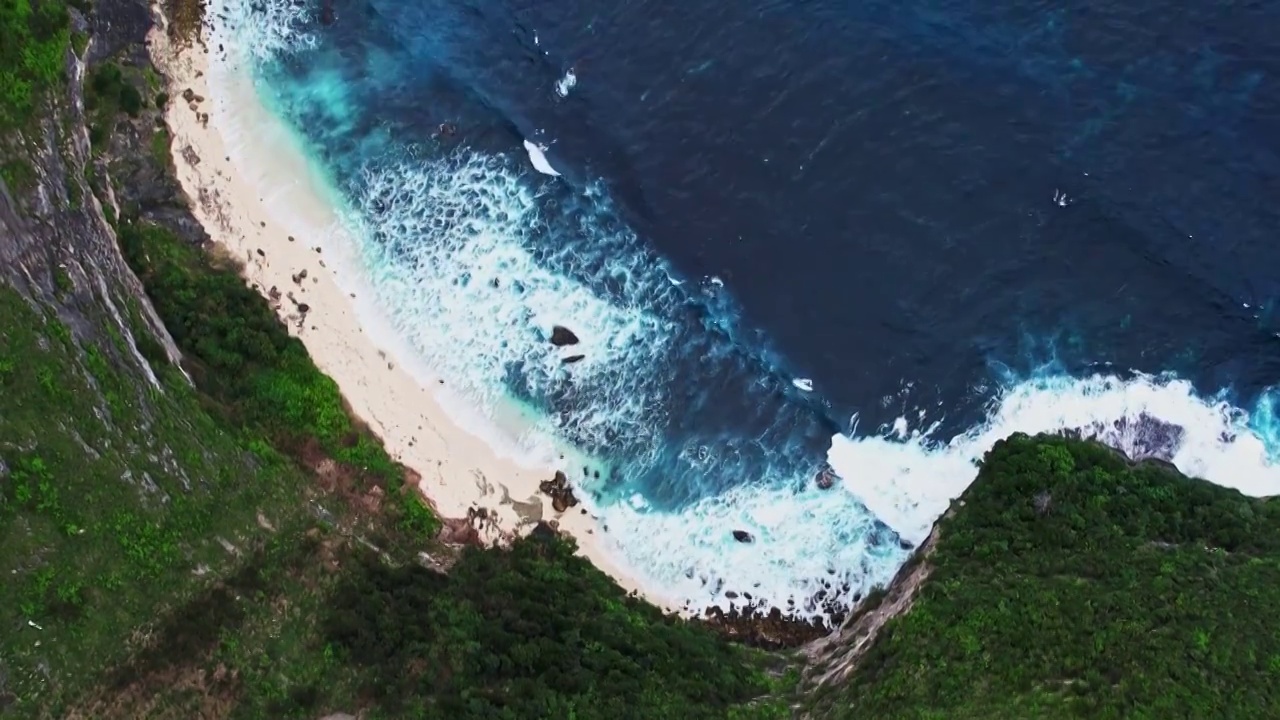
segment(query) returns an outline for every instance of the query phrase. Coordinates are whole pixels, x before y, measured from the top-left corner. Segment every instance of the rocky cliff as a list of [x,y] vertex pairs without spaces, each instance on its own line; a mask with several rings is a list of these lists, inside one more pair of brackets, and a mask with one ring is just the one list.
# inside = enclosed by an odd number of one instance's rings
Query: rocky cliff
[[[169,360],[177,360],[177,351],[120,252],[113,225],[122,201],[145,205],[145,211],[160,214],[187,233],[198,227],[182,213],[177,186],[153,165],[136,162],[158,125],[155,110],[141,111],[136,120],[105,138],[99,148],[90,143],[91,110],[86,108],[85,81],[90,62],[116,56],[136,67],[146,67],[142,44],[150,21],[145,4],[117,0],[102,3],[87,15],[70,7],[71,26],[87,41],[81,49],[69,47],[66,57],[67,80],[42,97],[43,109],[29,125],[3,137],[7,182],[0,183],[0,275],[30,302],[52,312],[72,330],[78,340],[102,341],[105,327],[113,327],[125,340],[128,352],[107,348],[114,367],[154,387],[157,381],[138,348],[160,344]],[[134,197],[116,197],[117,187],[131,188]]]
[[[123,661],[201,588],[200,577],[225,572],[295,514],[271,495],[304,482],[296,472],[254,452],[233,428],[212,418],[180,365],[180,352],[122,253],[118,231],[121,218],[152,222],[197,246],[203,239],[167,169],[168,147],[156,103],[165,101],[161,80],[150,67],[144,43],[152,21],[147,4],[131,0],[102,0],[65,9],[65,29],[36,28],[31,40],[62,41],[63,73],[44,88],[33,82],[35,109],[27,118],[9,119],[0,136],[0,392],[0,602],[0,716],[147,715],[128,691],[135,678],[121,676],[86,696],[101,669]],[[241,479],[253,477],[254,487],[235,487]],[[183,677],[178,663],[170,680]]]
[[[778,718],[786,711],[771,695],[779,677],[761,670],[776,661],[725,643],[704,627],[680,622],[625,594],[553,532],[542,532],[504,553],[457,548],[376,438],[346,410],[341,396],[230,261],[210,249],[172,175],[170,140],[159,111],[170,99],[145,47],[153,10],[139,0],[0,0],[0,159],[0,577],[0,716],[23,718],[313,718],[352,710],[371,718],[449,710],[448,717],[539,716],[628,717]],[[164,10],[176,33],[199,27],[200,2],[166,0]]]

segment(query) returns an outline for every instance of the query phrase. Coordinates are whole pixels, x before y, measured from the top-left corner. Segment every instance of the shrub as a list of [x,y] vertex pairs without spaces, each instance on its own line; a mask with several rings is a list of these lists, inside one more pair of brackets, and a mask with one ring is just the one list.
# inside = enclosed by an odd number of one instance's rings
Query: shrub
[[710,629],[663,615],[659,609],[632,598],[586,560],[575,555],[573,544],[549,532],[537,532],[516,542],[509,551],[469,549],[446,575],[414,565],[390,568],[373,553],[363,554],[335,593],[324,626],[327,641],[338,648],[359,670],[364,689],[392,717],[417,717],[428,707],[427,718],[548,718],[670,720],[788,717],[783,707],[745,705],[772,689],[753,652],[725,642]]
[[70,37],[69,16],[65,5],[58,0],[44,0],[34,4],[29,0],[6,0],[0,4],[0,130],[23,125],[31,119],[39,97],[44,92],[62,81]]
[[[398,491],[402,482],[402,469],[388,456],[378,441],[351,419],[337,385],[314,365],[301,341],[291,336],[263,297],[246,285],[233,265],[219,262],[159,226],[130,220],[120,223],[118,235],[126,258],[142,281],[165,325],[187,359],[187,368],[201,390],[212,398],[226,418],[266,435],[278,447],[299,455],[313,440],[331,457],[350,466],[356,476]],[[426,506],[393,505],[394,511],[406,513],[405,524],[430,536],[439,525]]]
[[1280,504],[1260,500],[1151,464],[1134,464],[1102,445],[1059,438],[1016,435],[994,446],[953,517],[942,522],[931,574],[910,611],[888,622],[832,708],[832,718],[901,718],[1222,717],[1227,710],[1239,717],[1280,717],[1280,635],[1269,609],[1280,603]]

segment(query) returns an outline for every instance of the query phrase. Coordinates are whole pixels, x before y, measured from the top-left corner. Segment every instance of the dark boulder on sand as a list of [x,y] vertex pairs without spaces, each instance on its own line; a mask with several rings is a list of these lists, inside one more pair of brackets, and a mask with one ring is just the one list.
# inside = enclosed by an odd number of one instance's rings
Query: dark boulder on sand
[[579,503],[564,472],[557,471],[553,479],[542,481],[539,486],[540,491],[552,498],[553,509],[557,512],[563,512]]
[[579,343],[579,338],[574,332],[560,325],[553,326],[550,342],[557,347],[568,345],[574,345]]

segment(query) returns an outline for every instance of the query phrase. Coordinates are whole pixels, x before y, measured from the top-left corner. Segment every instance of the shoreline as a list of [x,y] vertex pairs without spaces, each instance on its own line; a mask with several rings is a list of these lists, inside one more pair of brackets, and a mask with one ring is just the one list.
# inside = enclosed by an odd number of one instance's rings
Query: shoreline
[[[674,600],[650,592],[605,549],[601,525],[581,503],[558,513],[540,485],[555,480],[563,462],[532,468],[500,453],[459,418],[451,416],[425,377],[429,368],[414,368],[404,344],[373,337],[367,303],[358,313],[358,262],[354,246],[321,242],[341,231],[339,218],[298,149],[286,140],[283,123],[269,113],[245,76],[215,90],[221,95],[214,102],[210,85],[210,60],[202,39],[185,47],[175,47],[168,35],[168,19],[157,11],[159,20],[147,38],[153,63],[163,72],[170,100],[163,111],[171,137],[169,152],[193,214],[218,248],[240,262],[243,279],[268,300],[289,331],[303,342],[317,367],[336,382],[352,412],[380,438],[391,457],[419,476],[418,491],[441,519],[469,521],[481,507],[489,518],[478,527],[481,542],[488,546],[504,544],[544,522],[576,539],[579,553],[624,588],[669,613],[688,616]],[[284,183],[255,182],[231,158],[245,154],[260,161],[259,175],[283,175]],[[253,130],[251,137],[227,137],[235,124]],[[228,108],[234,108],[234,122],[227,123]]]

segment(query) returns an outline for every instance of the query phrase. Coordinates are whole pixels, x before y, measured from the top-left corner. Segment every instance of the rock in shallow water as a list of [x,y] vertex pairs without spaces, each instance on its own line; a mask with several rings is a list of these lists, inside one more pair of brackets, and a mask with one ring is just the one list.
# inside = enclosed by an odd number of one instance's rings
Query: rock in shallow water
[[557,347],[568,345],[574,345],[579,343],[579,338],[574,332],[565,327],[558,325],[553,326],[550,342]]
[[741,543],[750,543],[754,542],[754,538],[752,534],[744,530],[733,530],[733,536],[735,540]]

